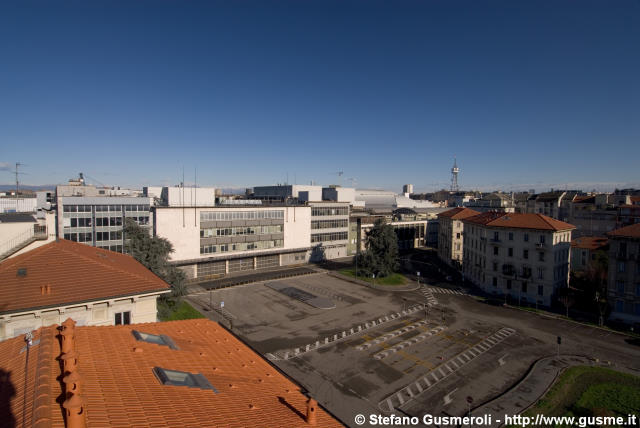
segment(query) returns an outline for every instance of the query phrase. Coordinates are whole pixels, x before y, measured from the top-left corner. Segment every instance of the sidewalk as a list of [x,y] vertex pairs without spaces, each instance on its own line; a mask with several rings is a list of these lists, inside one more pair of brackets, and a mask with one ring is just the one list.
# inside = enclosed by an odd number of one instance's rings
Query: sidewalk
[[[471,410],[471,416],[492,415],[492,422],[491,427],[497,428],[504,425],[504,415],[514,416],[522,413],[535,404],[548,390],[564,369],[576,365],[593,365],[592,361],[582,356],[562,355],[558,357],[554,356],[543,358],[535,362],[525,377],[515,386],[498,397]],[[500,419],[500,424],[495,419]]]

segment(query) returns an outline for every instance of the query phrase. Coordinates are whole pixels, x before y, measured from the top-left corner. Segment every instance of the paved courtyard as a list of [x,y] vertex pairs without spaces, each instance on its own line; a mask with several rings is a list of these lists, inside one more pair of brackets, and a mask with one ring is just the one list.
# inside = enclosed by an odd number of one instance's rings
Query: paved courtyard
[[[350,426],[359,426],[354,423],[355,414],[389,414],[422,416],[426,414],[463,416],[468,409],[467,396],[472,398],[471,409],[501,408],[482,406],[518,384],[537,360],[558,354],[556,336],[562,336],[561,354],[586,357],[580,361],[607,361],[619,369],[637,373],[640,369],[640,348],[627,343],[623,335],[513,309],[488,305],[458,289],[443,288],[441,284],[430,282],[413,291],[399,292],[377,290],[323,273],[267,282],[296,292],[289,296],[261,282],[212,291],[201,290],[187,298],[199,309],[212,318],[232,326],[233,331],[299,383],[326,408]],[[301,294],[327,298],[336,305],[331,309],[319,309],[295,297]],[[526,398],[511,402],[505,412],[516,413],[528,404]]]

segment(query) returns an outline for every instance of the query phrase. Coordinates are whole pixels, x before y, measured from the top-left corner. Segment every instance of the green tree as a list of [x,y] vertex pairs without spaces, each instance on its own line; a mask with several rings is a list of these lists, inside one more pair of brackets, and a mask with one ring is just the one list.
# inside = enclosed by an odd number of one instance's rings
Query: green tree
[[134,220],[126,219],[124,230],[126,241],[126,251],[139,262],[170,285],[172,289],[172,296],[179,300],[181,296],[186,294],[185,276],[184,272],[169,263],[169,256],[173,251],[173,245],[167,240],[160,237],[152,237],[148,230],[141,228]]
[[397,236],[392,226],[388,224],[382,219],[378,219],[371,230],[367,232],[366,243],[366,250],[358,255],[358,261],[359,267],[364,273],[369,275],[374,274],[378,277],[384,277],[393,273],[398,267],[397,259],[398,257],[398,249]]

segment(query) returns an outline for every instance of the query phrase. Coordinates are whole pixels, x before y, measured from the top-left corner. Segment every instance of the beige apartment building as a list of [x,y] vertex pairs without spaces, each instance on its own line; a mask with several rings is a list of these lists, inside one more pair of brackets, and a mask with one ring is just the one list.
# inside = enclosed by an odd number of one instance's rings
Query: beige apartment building
[[438,255],[440,259],[449,265],[460,269],[463,257],[463,231],[464,227],[463,220],[470,217],[480,214],[480,212],[467,208],[458,207],[438,214],[439,223],[438,242]]
[[464,219],[463,271],[465,278],[471,281],[487,293],[504,296],[513,302],[532,303],[544,306],[550,306],[559,289],[568,286],[571,237],[571,232],[575,227],[570,224],[539,214],[489,212]]
[[0,341],[33,331],[43,327],[60,323],[67,318],[71,318],[79,325],[122,325],[157,321],[157,310],[156,301],[159,296],[170,292],[169,285],[130,256],[123,254],[60,239],[6,260],[0,264]]
[[608,233],[609,243],[608,299],[611,310],[611,318],[635,325],[640,324],[640,223],[626,226]]

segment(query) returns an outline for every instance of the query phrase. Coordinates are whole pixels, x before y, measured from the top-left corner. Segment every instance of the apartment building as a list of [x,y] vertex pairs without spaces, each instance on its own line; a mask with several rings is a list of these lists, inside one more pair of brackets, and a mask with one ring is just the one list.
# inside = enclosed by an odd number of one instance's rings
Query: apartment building
[[156,301],[158,296],[170,292],[169,285],[129,256],[64,240],[58,240],[4,261],[0,264],[0,331],[0,340],[26,333],[42,327],[59,323],[67,317],[72,317],[80,325],[111,325],[140,323],[157,321]]
[[439,223],[438,238],[438,255],[440,259],[449,265],[460,269],[463,257],[463,241],[464,219],[470,217],[480,214],[479,212],[468,208],[459,207],[440,213],[438,216]]
[[471,281],[487,293],[503,295],[521,303],[534,303],[544,306],[550,306],[558,290],[568,285],[571,235],[574,226],[541,214],[532,214],[489,212],[464,218],[463,271],[465,278]]
[[575,272],[581,272],[589,269],[593,260],[594,262],[598,251],[607,251],[608,245],[608,239],[603,237],[581,237],[571,240],[571,270]]
[[635,325],[640,324],[640,223],[620,228],[608,233],[609,241],[608,299],[611,310],[611,318]]
[[[179,206],[155,206],[154,211],[154,231],[155,235],[165,238],[173,245],[174,251],[171,255],[171,261],[185,271],[189,278],[198,278],[220,276],[231,273],[273,267],[306,263],[311,257],[311,207],[307,205],[275,205],[193,207]],[[334,215],[320,217],[333,219]],[[344,241],[345,254],[347,237]]]

